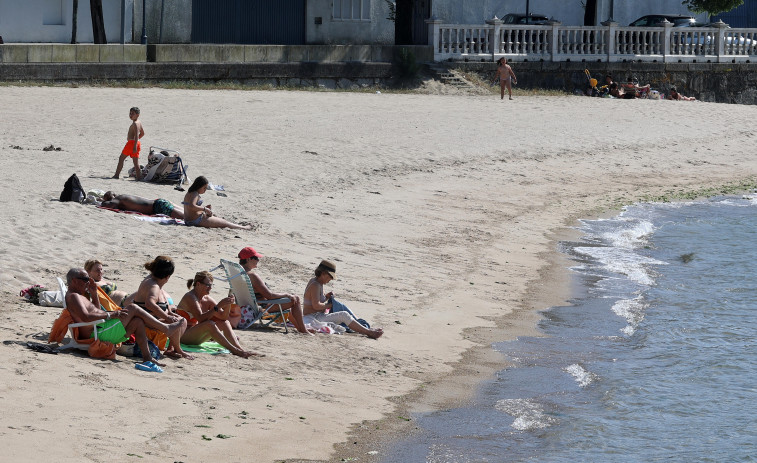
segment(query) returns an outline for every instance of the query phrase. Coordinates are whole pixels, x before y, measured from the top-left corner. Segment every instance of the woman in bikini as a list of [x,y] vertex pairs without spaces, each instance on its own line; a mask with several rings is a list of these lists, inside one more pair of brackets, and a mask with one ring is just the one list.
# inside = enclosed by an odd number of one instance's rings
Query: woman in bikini
[[198,176],[188,190],[183,200],[185,225],[212,228],[225,228],[244,229],[248,230],[252,228],[250,225],[239,225],[214,216],[210,205],[204,206],[200,195],[206,192],[210,182],[203,176]]
[[133,303],[143,308],[159,320],[169,324],[181,320],[183,324],[179,338],[169,338],[169,346],[165,353],[168,357],[193,359],[193,357],[182,350],[180,340],[186,329],[186,322],[184,318],[177,314],[173,301],[163,287],[169,280],[175,269],[173,260],[166,256],[158,256],[152,261],[144,264],[145,269],[149,270],[151,274],[142,281],[137,292],[129,296],[124,300],[124,304]]
[[184,344],[199,345],[208,340],[212,339],[223,346],[235,355],[245,358],[258,354],[245,350],[239,342],[228,319],[231,307],[234,302],[234,296],[226,297],[217,303],[209,295],[213,285],[213,276],[207,271],[197,272],[194,278],[187,281],[188,292],[182,298],[177,307],[177,313],[187,320],[188,326],[181,339]]
[[324,323],[344,324],[352,330],[365,335],[373,339],[377,339],[383,335],[383,330],[366,328],[355,319],[347,309],[328,313],[334,305],[340,304],[334,298],[333,292],[324,294],[323,286],[335,278],[336,267],[332,262],[323,260],[314,271],[315,276],[307,284],[303,300],[304,322],[307,324],[314,320]]
[[127,292],[117,290],[117,284],[103,279],[103,264],[98,260],[94,259],[86,260],[84,267],[88,274],[95,282],[115,303],[120,305],[121,301],[127,296]]

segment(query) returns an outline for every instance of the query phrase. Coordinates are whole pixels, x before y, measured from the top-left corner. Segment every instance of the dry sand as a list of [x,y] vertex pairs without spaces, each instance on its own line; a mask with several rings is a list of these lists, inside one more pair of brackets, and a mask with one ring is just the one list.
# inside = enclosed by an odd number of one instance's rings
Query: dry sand
[[[396,428],[399,414],[442,407],[464,400],[476,381],[505,365],[488,347],[489,342],[533,332],[537,311],[567,296],[566,273],[561,270],[554,240],[580,217],[591,217],[647,195],[719,185],[756,175],[754,120],[757,107],[701,103],[607,100],[576,97],[521,97],[503,102],[494,96],[84,88],[0,87],[4,111],[0,126],[0,164],[3,174],[0,331],[0,444],[6,461],[230,461],[333,460],[343,456],[368,461],[380,458],[381,441],[367,438],[378,426],[385,434]],[[265,254],[259,271],[274,290],[301,293],[314,267],[322,257],[337,261],[339,278],[332,289],[359,315],[387,332],[378,342],[356,335],[306,337],[274,331],[240,331],[241,343],[268,355],[260,360],[198,354],[194,361],[169,361],[163,375],[136,371],[132,358],[120,357],[115,362],[94,360],[77,353],[48,355],[25,349],[23,342],[44,340],[60,309],[39,307],[19,300],[18,290],[35,283],[54,286],[55,277],[93,257],[106,262],[106,277],[133,291],[146,273],[141,265],[161,253],[176,258],[178,269],[165,288],[177,299],[186,291],[185,280],[250,244]],[[101,189],[180,202],[183,194],[168,186],[109,179],[126,136],[129,106],[140,106],[146,135],[142,143],[180,150],[192,176],[202,175],[226,188],[227,197],[203,195],[221,217],[256,224],[255,231],[212,230],[145,223],[130,216],[57,200],[67,176],[77,172],[85,189]],[[226,291],[220,283],[212,294],[222,298]],[[42,151],[51,143],[62,151]],[[373,444],[380,453],[366,456]]]

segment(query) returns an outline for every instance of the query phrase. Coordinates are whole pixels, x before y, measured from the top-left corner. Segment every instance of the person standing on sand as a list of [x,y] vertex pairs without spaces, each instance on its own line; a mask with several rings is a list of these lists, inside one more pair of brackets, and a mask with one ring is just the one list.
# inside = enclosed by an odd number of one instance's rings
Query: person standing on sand
[[517,84],[517,79],[510,65],[507,64],[507,59],[503,57],[497,61],[498,65],[495,75],[493,83],[495,83],[498,77],[501,90],[501,99],[504,99],[505,87],[508,90],[509,100],[512,100],[512,84]]
[[144,135],[143,126],[139,120],[140,110],[137,106],[130,108],[129,117],[132,121],[127,134],[127,142],[120,155],[116,172],[113,178],[119,178],[126,157],[131,157],[134,163],[135,173],[136,180],[140,181],[142,177],[139,162],[139,156],[141,148],[141,144],[140,140]]

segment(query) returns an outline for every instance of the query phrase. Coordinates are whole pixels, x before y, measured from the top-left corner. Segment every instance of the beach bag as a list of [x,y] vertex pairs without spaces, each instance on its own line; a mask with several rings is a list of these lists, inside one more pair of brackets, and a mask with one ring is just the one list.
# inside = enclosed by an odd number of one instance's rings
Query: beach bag
[[59,200],[62,202],[74,201],[80,203],[87,197],[78,178],[76,174],[72,174],[64,184],[64,188],[60,196]]
[[42,291],[39,295],[39,303],[41,306],[56,307],[64,307],[64,294],[60,291]]

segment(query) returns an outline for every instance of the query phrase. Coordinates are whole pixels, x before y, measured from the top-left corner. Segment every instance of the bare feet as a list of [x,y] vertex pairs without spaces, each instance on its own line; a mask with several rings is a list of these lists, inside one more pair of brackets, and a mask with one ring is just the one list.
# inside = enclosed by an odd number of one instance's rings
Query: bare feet
[[380,329],[374,329],[368,330],[367,336],[373,339],[377,339],[383,335],[383,330],[379,328]]
[[167,349],[164,353],[163,355],[170,358],[175,359],[180,359],[181,357],[181,355],[175,352],[171,349]]

